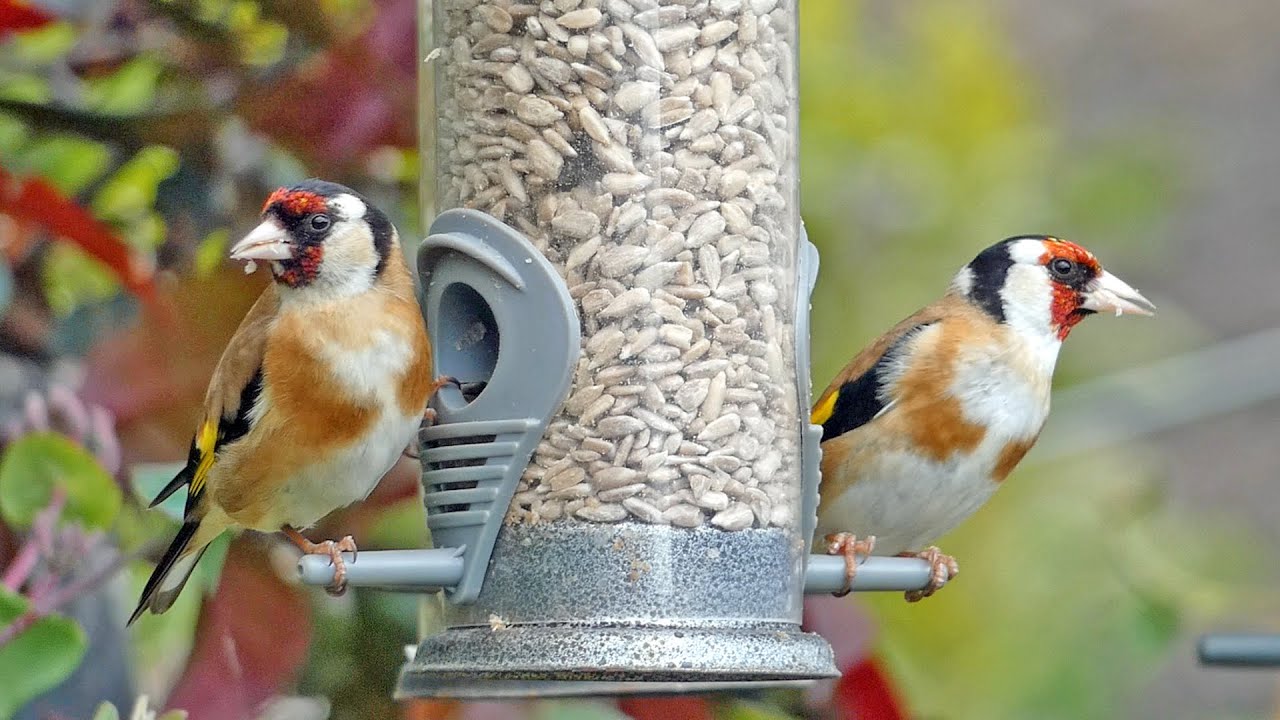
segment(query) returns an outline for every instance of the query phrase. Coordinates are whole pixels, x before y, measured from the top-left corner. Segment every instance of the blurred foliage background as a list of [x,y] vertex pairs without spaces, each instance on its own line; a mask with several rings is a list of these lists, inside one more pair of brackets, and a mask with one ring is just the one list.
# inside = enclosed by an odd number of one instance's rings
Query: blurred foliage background
[[[1162,307],[1157,321],[1090,321],[1074,332],[1059,364],[1055,413],[1043,441],[992,502],[943,544],[964,562],[964,577],[929,602],[907,607],[898,596],[812,599],[805,621],[835,644],[845,678],[806,693],[772,692],[734,698],[462,705],[389,700],[405,645],[417,635],[415,598],[358,590],[336,600],[289,583],[293,556],[272,538],[246,533],[204,557],[199,593],[187,591],[171,613],[121,626],[176,517],[141,509],[184,456],[206,381],[221,348],[263,283],[225,262],[227,243],[254,223],[261,199],[277,185],[317,175],[358,187],[388,211],[406,238],[419,235],[414,0],[0,0],[0,410],[5,421],[0,486],[0,717],[115,717],[152,706],[185,710],[193,718],[789,718],[1259,718],[1276,716],[1272,677],[1196,669],[1191,659],[1194,636],[1212,627],[1264,628],[1277,626],[1272,512],[1276,402],[1262,388],[1244,404],[1215,403],[1221,381],[1248,387],[1257,379],[1217,366],[1169,379],[1156,372],[1159,360],[1271,325],[1280,299],[1271,282],[1279,246],[1268,234],[1269,197],[1239,192],[1275,176],[1263,119],[1280,104],[1255,89],[1278,63],[1269,43],[1280,14],[1257,2],[1217,15],[1195,4],[1101,3],[804,0],[801,4],[802,194],[807,229],[823,256],[814,305],[814,380],[820,387],[868,339],[940,293],[951,274],[980,248],[1006,235],[1043,231],[1082,241]],[[403,461],[366,504],[334,515],[317,533],[356,533],[363,547],[412,547],[425,542],[412,464]],[[1123,405],[1149,411],[1113,428],[1096,388]],[[1255,119],[1235,119],[1231,108],[1248,97]],[[1180,408],[1160,404],[1175,386]]]

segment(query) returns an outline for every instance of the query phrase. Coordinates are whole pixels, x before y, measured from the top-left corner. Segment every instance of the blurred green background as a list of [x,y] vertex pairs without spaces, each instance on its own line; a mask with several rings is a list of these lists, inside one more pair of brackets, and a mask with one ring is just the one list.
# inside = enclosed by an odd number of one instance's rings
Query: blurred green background
[[[1054,414],[1041,442],[987,507],[941,544],[964,562],[963,578],[929,601],[908,607],[897,594],[852,597],[819,609],[852,670],[835,689],[675,703],[394,704],[388,697],[418,616],[414,598],[356,590],[339,600],[286,583],[293,559],[270,537],[244,535],[205,557],[202,595],[188,591],[171,614],[120,626],[175,520],[141,508],[184,455],[206,380],[221,347],[264,282],[224,261],[227,243],[249,228],[270,189],[312,175],[356,186],[389,211],[405,238],[418,236],[414,0],[0,0],[0,409],[6,422],[0,470],[0,623],[32,623],[22,634],[0,628],[0,678],[0,717],[86,717],[105,699],[126,715],[139,695],[200,717],[564,717],[873,718],[1278,718],[1274,675],[1197,668],[1193,641],[1205,630],[1277,628],[1275,433],[1280,387],[1262,358],[1274,357],[1279,251],[1270,189],[1280,170],[1276,143],[1279,8],[1256,0],[1219,8],[1197,2],[950,0],[803,0],[801,18],[802,213],[823,258],[812,323],[815,391],[872,337],[940,293],[953,272],[985,245],[1008,235],[1043,231],[1079,241],[1161,307],[1155,321],[1090,320],[1074,332],[1058,364]],[[355,532],[364,547],[411,547],[425,542],[412,465],[401,463],[367,505],[339,513],[316,532]],[[852,701],[883,691],[897,699],[887,705]],[[1250,337],[1247,353],[1219,343]],[[56,613],[32,612],[56,596]]]

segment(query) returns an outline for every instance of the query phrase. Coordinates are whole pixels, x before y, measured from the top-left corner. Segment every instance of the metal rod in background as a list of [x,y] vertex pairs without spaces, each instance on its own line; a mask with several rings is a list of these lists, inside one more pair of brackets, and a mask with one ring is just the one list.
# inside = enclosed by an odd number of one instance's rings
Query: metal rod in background
[[[354,587],[376,587],[403,591],[432,592],[455,586],[461,580],[463,564],[461,547],[437,549],[362,551],[355,560],[350,553],[343,554],[347,564],[347,584]],[[853,587],[854,591],[905,591],[923,588],[927,584],[930,570],[928,562],[914,558],[870,557],[860,566]],[[810,555],[807,562],[804,591],[809,594],[833,593],[843,587],[846,561],[840,556]],[[305,555],[298,562],[302,582],[309,585],[327,585],[333,581],[333,569],[327,557],[319,555]]]
[[1201,664],[1219,666],[1273,668],[1280,667],[1280,634],[1269,634],[1243,633],[1241,634],[1217,634],[1201,636],[1198,646],[1198,654]]

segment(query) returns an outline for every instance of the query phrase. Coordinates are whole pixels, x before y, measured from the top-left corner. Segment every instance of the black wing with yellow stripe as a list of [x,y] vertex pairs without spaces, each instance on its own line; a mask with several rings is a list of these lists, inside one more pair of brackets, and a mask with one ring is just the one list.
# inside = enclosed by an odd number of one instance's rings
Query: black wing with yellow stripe
[[184,513],[189,518],[203,490],[210,469],[213,465],[218,452],[228,444],[244,436],[251,428],[250,412],[257,401],[262,388],[262,371],[260,367],[241,391],[235,414],[230,420],[225,414],[219,417],[216,423],[212,420],[205,420],[192,441],[186,465],[158,494],[148,507],[154,507],[164,501],[184,485],[189,487]]
[[[814,407],[810,421],[823,427],[823,442],[851,431],[871,421],[885,407],[883,370],[898,357],[912,338],[923,329],[933,324],[936,320],[921,323],[906,327],[887,347],[865,372],[842,383],[835,391],[828,394]],[[865,363],[868,358],[858,358]]]

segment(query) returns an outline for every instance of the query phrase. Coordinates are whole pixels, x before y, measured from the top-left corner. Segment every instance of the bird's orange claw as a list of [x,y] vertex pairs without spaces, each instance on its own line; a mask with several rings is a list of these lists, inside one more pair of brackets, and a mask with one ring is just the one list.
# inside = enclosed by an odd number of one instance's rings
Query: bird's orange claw
[[928,584],[923,589],[905,592],[905,599],[909,602],[916,602],[924,598],[929,597],[939,590],[958,575],[959,569],[957,561],[951,556],[943,554],[937,546],[931,546],[925,550],[914,553],[900,553],[898,557],[912,557],[922,559],[928,562],[931,570]]
[[451,376],[441,375],[434,380],[428,394],[428,398],[434,396],[437,391],[446,385],[453,385],[461,390],[462,384],[457,378]]
[[[846,577],[843,589],[832,594],[837,597],[842,597],[850,592],[859,564],[869,556],[873,550],[876,540],[875,536],[868,536],[859,541],[854,534],[846,532],[827,534],[824,539],[827,545],[827,553],[831,555],[843,555],[846,565]],[[860,554],[863,560],[857,559]]]
[[353,554],[352,563],[358,558],[358,549],[352,536],[348,535],[337,541],[327,540],[317,543],[311,542],[294,529],[286,525],[282,530],[290,540],[305,554],[327,555],[331,561],[331,565],[334,569],[334,577],[332,582],[326,586],[326,591],[333,596],[340,596],[344,594],[346,589],[346,562],[342,555],[345,551]]

